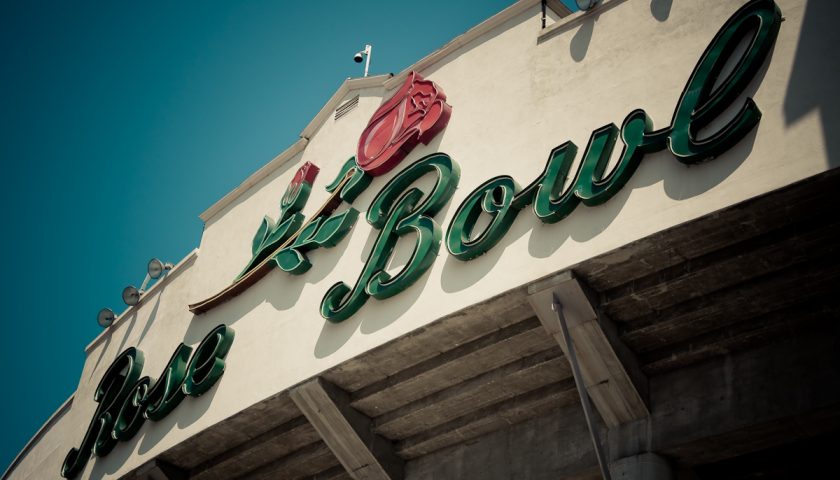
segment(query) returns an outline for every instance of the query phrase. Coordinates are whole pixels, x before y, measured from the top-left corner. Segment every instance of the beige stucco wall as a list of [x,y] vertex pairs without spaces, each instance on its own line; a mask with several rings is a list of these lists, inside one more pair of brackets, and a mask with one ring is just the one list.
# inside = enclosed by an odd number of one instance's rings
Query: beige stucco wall
[[[360,94],[359,107],[336,122],[330,115],[303,151],[208,220],[196,259],[185,262],[162,288],[91,346],[72,408],[28,452],[9,478],[56,478],[66,451],[79,443],[93,411],[92,392],[114,356],[130,345],[145,351],[145,373],[156,377],[179,342],[195,345],[215,326],[223,322],[235,328],[236,338],[227,360],[227,371],[217,386],[200,399],[187,399],[161,423],[147,423],[133,441],[118,446],[108,457],[90,461],[83,477],[112,478],[129,471],[195,433],[267,397],[346,360],[455,311],[663,229],[830,169],[824,130],[836,127],[819,109],[805,110],[793,119],[787,110],[801,98],[791,83],[806,3],[802,0],[778,0],[785,18],[769,67],[762,70],[748,90],[764,114],[758,128],[729,152],[710,162],[687,169],[666,151],[647,156],[627,186],[607,204],[592,208],[581,206],[569,217],[556,225],[542,225],[529,210],[523,211],[501,243],[484,256],[466,263],[456,260],[442,249],[430,272],[405,292],[385,301],[370,300],[354,317],[336,326],[323,320],[317,310],[324,293],[338,280],[354,285],[377,233],[362,219],[336,248],[311,252],[312,270],[297,278],[276,270],[239,297],[196,318],[185,307],[226,287],[250,258],[250,241],[263,215],[277,216],[280,197],[300,164],[308,160],[322,168],[305,213],[313,212],[327,196],[323,188],[353,153],[361,131],[388,91],[372,87],[347,94]],[[674,2],[665,22],[654,17],[650,1],[630,0],[588,17],[561,20],[561,27],[540,38],[538,4],[420,72],[443,87],[454,110],[449,126],[430,144],[413,150],[402,166],[438,150],[449,154],[461,165],[461,181],[452,201],[436,218],[445,229],[460,202],[478,185],[492,176],[510,174],[523,186],[540,174],[550,149],[570,139],[583,150],[592,131],[610,122],[618,125],[631,110],[644,107],[658,128],[666,127],[693,67],[719,28],[744,1]],[[376,193],[396,172],[375,180],[353,205],[363,212]],[[413,240],[409,238],[398,252],[397,266],[408,257]],[[836,76],[813,81],[832,82]]]

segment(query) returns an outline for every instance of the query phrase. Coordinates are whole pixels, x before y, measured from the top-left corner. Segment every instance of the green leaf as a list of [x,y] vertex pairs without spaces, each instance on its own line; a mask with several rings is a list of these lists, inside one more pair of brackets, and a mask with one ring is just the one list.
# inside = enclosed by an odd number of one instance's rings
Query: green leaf
[[256,256],[260,251],[268,235],[275,227],[272,219],[265,215],[252,241],[252,256]]
[[350,208],[344,212],[331,216],[324,221],[312,241],[319,246],[327,248],[333,247],[343,239],[355,223],[360,212],[354,208]]
[[[311,239],[319,230],[319,228],[322,222],[322,218],[319,218],[306,225],[297,238],[293,244],[292,247],[302,248],[310,243]],[[308,248],[304,249],[308,251]]]
[[278,225],[275,228],[268,236],[264,243],[264,247],[273,250],[298,230],[304,221],[304,216],[300,213],[295,213]]

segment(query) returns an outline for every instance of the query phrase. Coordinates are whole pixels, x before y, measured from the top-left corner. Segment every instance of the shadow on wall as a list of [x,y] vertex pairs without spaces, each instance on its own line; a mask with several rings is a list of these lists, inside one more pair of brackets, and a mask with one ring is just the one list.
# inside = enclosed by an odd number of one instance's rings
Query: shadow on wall
[[570,55],[575,62],[580,62],[585,59],[592,37],[594,29],[594,25],[598,15],[597,12],[584,17],[580,27],[570,41]]
[[[380,177],[354,201],[352,206],[360,211],[360,215],[349,235],[332,248],[319,248],[306,253],[313,265],[310,270],[300,275],[292,275],[275,268],[264,278],[235,298],[201,315],[194,315],[184,336],[184,343],[192,345],[200,341],[209,329],[221,323],[234,327],[237,321],[267,302],[277,312],[287,311],[296,305],[306,285],[321,283],[334,269],[340,258],[345,256],[353,235],[367,234],[365,245],[359,253],[361,262],[358,270],[353,275],[340,279],[351,287],[355,284],[379,234],[378,230],[371,229],[366,220],[368,206],[385,185],[407,166],[426,155],[439,151],[446,132],[444,131],[426,145],[420,145],[401,163],[401,167]],[[366,303],[379,305],[372,309],[364,308],[351,319],[338,325],[323,320],[318,313],[319,305],[313,305],[311,316],[323,322],[323,329],[315,347],[315,357],[322,358],[331,355],[344,345],[357,331],[363,334],[369,334],[384,328],[403,316],[418,300],[429,277],[427,273],[401,295],[381,301],[371,298]],[[410,234],[398,241],[388,268],[390,272],[394,273],[408,263],[413,252],[415,238]],[[433,175],[428,174],[410,185],[427,192],[434,186]],[[439,221],[446,216],[448,209],[452,206],[450,201],[434,217]],[[338,210],[342,211],[349,207],[342,205]]]
[[673,0],[651,0],[650,6],[650,10],[652,15],[657,21],[664,22],[669,18]]
[[[528,249],[531,256],[537,258],[548,258],[560,249],[570,238],[579,243],[587,242],[604,232],[620,213],[634,188],[647,188],[662,181],[665,194],[671,199],[680,201],[691,199],[708,191],[720,184],[739,168],[751,154],[761,127],[760,124],[721,157],[698,165],[687,166],[680,163],[667,149],[644,157],[638,169],[624,187],[612,199],[601,205],[591,207],[581,204],[566,218],[556,224],[543,224],[533,215],[533,207],[529,206],[519,213],[512,227],[497,245],[483,256],[464,262],[448,255],[441,276],[441,286],[446,293],[455,293],[474,286],[493,269],[506,248],[530,230]],[[707,134],[716,131],[735,117],[748,97],[753,97],[760,87],[772,60],[772,53],[739,98],[710,125]],[[623,145],[618,141],[612,156],[614,162],[622,150]],[[519,183],[527,186],[533,178],[516,178]],[[667,125],[662,119],[654,119],[656,129]],[[576,144],[586,145],[585,139],[572,139]],[[580,164],[582,154],[578,154],[574,168]],[[567,139],[558,139],[558,145]]]
[[161,289],[157,294],[153,308],[149,316],[143,329],[135,343],[135,345],[139,348],[143,340],[150,329],[151,326],[155,321],[158,313],[162,298],[165,293],[165,289]]
[[109,454],[103,457],[94,457],[90,460],[93,465],[90,478],[103,478],[115,474],[128,460],[137,449],[137,455],[145,455],[161,442],[176,426],[180,429],[186,428],[204,415],[208,411],[222,379],[206,393],[198,398],[186,397],[174,412],[159,421],[146,420],[138,432],[131,440],[124,442],[119,442]]
[[504,254],[507,248],[528,232],[536,227],[535,217],[528,213],[533,211],[528,207],[519,213],[508,231],[496,245],[484,255],[469,261],[462,261],[449,254],[444,250],[446,257],[441,276],[441,288],[448,293],[455,293],[466,289],[476,284],[490,272]]
[[100,457],[92,456],[88,464],[88,469],[93,464],[89,478],[94,479],[101,479],[115,474],[119,469],[132,455],[139,433],[131,442],[118,442],[112,451],[106,456]]
[[143,455],[149,452],[163,440],[176,426],[180,430],[186,429],[200,418],[208,411],[221,384],[225,380],[223,375],[217,383],[204,394],[198,397],[186,396],[174,411],[159,421],[146,421],[135,438],[125,444],[131,450],[140,438],[138,454]]
[[[155,303],[152,310],[146,320],[142,331],[136,341],[131,343],[140,348],[140,344],[145,337],[156,318],[164,291],[162,290],[156,295]],[[122,339],[118,348],[114,351],[113,356],[116,356],[124,350],[137,321],[137,310],[130,312],[130,319],[125,331],[122,335]],[[116,332],[110,332],[104,341],[104,345],[100,348],[100,352],[94,367],[91,369],[88,380],[97,373],[101,374],[105,372],[98,372],[97,370],[104,356],[108,355],[108,348]]]
[[[369,298],[364,306],[354,315],[345,321],[335,324],[323,319],[319,320],[323,322],[322,330],[316,342],[314,352],[315,358],[325,358],[339,350],[353,337],[357,330],[362,334],[371,334],[391,324],[400,318],[416,304],[423,292],[431,274],[427,272],[401,294],[384,300]],[[354,284],[357,279],[347,280],[348,285]]]
[[[544,226],[535,217],[531,206],[520,213],[512,226],[499,243],[485,255],[467,262],[460,261],[448,254],[442,244],[440,255],[446,256],[441,277],[441,288],[448,293],[456,293],[474,286],[494,268],[507,248],[531,230],[528,247],[530,255],[536,258],[547,258],[556,253],[570,238],[579,243],[584,243],[598,236],[610,226],[622,210],[634,188],[644,188],[662,182],[664,193],[671,199],[681,201],[696,197],[718,186],[738,169],[750,156],[761,127],[761,123],[721,157],[698,165],[686,166],[677,161],[668,150],[646,155],[639,168],[624,188],[603,205],[588,207],[582,204],[567,218],[557,224]],[[378,303],[377,309],[362,308],[353,318],[337,326],[325,321],[315,349],[316,358],[323,358],[335,352],[349,340],[357,329],[364,334],[372,333],[392,323],[416,303],[428,278],[428,274],[400,295],[381,303],[371,298],[368,303]],[[773,57],[773,51],[739,97],[706,128],[699,133],[699,138],[706,138],[730,122],[740,111],[748,97],[754,97],[764,80]],[[377,233],[371,232],[362,254],[362,259],[366,259]],[[655,129],[669,125],[669,119],[654,119]],[[612,155],[614,163],[623,149],[619,140]],[[451,201],[437,217],[442,219],[452,206]],[[521,184],[529,184],[533,179],[518,178]],[[573,139],[581,145],[586,145],[585,139]],[[356,279],[346,279],[345,282],[352,285]],[[580,163],[582,152],[575,161]],[[567,139],[557,139],[559,144]],[[621,123],[617,117],[614,123]]]
[[[88,381],[93,378],[96,373],[101,374],[105,372],[98,372],[97,370],[111,343],[113,335],[108,335],[105,340],[104,345],[101,347],[99,355],[94,365],[89,372]],[[80,387],[81,385],[81,379],[80,381]],[[78,392],[79,387],[77,387]]]
[[835,1],[810,0],[805,7],[804,17],[791,75],[784,101],[784,112],[785,120],[788,125],[793,124],[815,110],[819,110],[828,159],[828,168],[840,167],[840,137],[837,133],[840,129],[840,96],[837,92],[837,80],[840,75],[840,58],[834,50],[840,43],[840,31],[834,23],[840,11],[840,4]]
[[[609,202],[599,207],[580,206],[575,213],[558,225],[543,225],[525,210],[500,243],[485,256],[465,263],[452,258],[441,249],[440,255],[446,256],[441,279],[443,291],[456,293],[475,285],[492,270],[507,247],[530,231],[529,252],[535,258],[549,258],[570,238],[578,242],[585,242],[596,237],[609,227],[625,205],[633,188],[650,186],[662,181],[665,194],[673,200],[687,200],[708,191],[723,182],[749,157],[757,136],[756,128],[720,159],[688,168],[680,164],[667,152],[648,155],[639,170],[624,189]],[[337,351],[358,331],[363,334],[373,333],[389,325],[399,318],[417,302],[429,277],[427,273],[417,283],[397,297],[386,301],[368,300],[368,304],[378,304],[376,309],[364,308],[353,318],[338,325],[324,321],[314,352],[316,358],[324,358]],[[263,282],[274,285],[283,283],[285,290],[282,295],[270,295],[264,289],[252,288],[237,299],[239,315],[219,315],[231,325],[246,312],[267,301],[278,311],[286,310],[292,307],[306,283],[317,283],[326,277],[350,243],[346,238],[336,248],[313,252],[313,269],[301,278],[292,278],[280,272],[271,273]],[[760,86],[772,59],[772,53],[739,100],[735,101],[731,109],[719,117],[724,124],[736,114],[746,97],[753,96]],[[650,5],[652,15],[662,22],[670,16],[672,0],[653,0]],[[201,332],[220,322],[208,320],[235,303],[231,303],[205,315],[201,324]],[[377,232],[370,231],[364,248],[359,252],[363,262],[372,248]],[[590,15],[577,22],[582,29],[589,28],[590,33],[581,37],[590,37],[596,17]],[[197,340],[204,334],[189,330],[185,341]],[[370,188],[364,201],[356,201],[360,205],[368,204],[377,188]],[[657,128],[665,127],[667,118],[654,119]],[[451,201],[436,218],[443,218],[452,206]],[[435,152],[440,143],[438,139],[426,147]],[[358,278],[343,278],[348,285],[353,285]],[[532,179],[517,179],[525,185]],[[615,158],[621,149],[619,144],[614,153]],[[585,145],[584,139],[575,139],[581,145]],[[404,258],[391,263],[399,265]],[[608,5],[624,3],[618,0]],[[417,152],[418,157],[427,152]]]
[[[570,54],[573,60],[579,63],[585,59],[594,31],[594,26],[599,16],[609,10],[624,2],[626,0],[615,0],[602,6],[594,9],[589,13],[581,16],[570,21],[555,32],[557,34],[571,29],[580,24],[580,26],[570,41]],[[650,5],[651,14],[657,21],[662,22],[667,21],[670,16],[673,0],[651,0]]]
[[[414,306],[419,299],[430,277],[428,270],[413,284],[399,295],[383,300],[368,298],[365,304],[357,313],[347,320],[337,324],[321,319],[323,323],[322,330],[316,342],[314,354],[317,358],[324,358],[338,351],[357,331],[363,335],[371,334],[393,323]],[[387,268],[390,274],[395,274],[409,262],[414,250],[416,237],[410,233],[397,241]],[[365,263],[373,249],[380,231],[370,228],[365,244],[360,254],[360,260]],[[442,135],[422,148],[418,148],[412,155],[418,158],[438,150]],[[427,192],[431,190],[433,182],[433,175],[427,174],[411,185]],[[439,223],[453,206],[450,200],[434,217]],[[352,288],[358,280],[361,269],[353,277],[341,279]],[[442,241],[438,256],[447,255],[445,246]],[[439,224],[443,233],[446,228],[446,224]],[[369,223],[360,218],[359,222],[364,222],[369,229]],[[380,189],[370,188],[377,193]],[[412,163],[405,160],[404,165]]]
[[[131,440],[119,442],[109,454],[103,457],[95,457],[90,461],[93,465],[90,478],[103,478],[116,473],[132,455],[136,451],[140,455],[146,454],[162,441],[174,428],[183,429],[188,427],[204,415],[208,410],[223,378],[203,395],[197,398],[187,396],[175,410],[160,421],[146,420],[136,435]],[[136,342],[138,349],[150,326],[155,321],[162,294],[159,294],[153,309],[148,319],[146,326]],[[184,341],[195,348],[199,338],[203,338],[207,333],[206,328],[200,337],[198,331],[199,327],[194,328],[191,324]],[[164,377],[166,372],[144,369],[140,376],[150,376],[154,382]],[[131,333],[130,328],[126,333],[125,338]]]
[[[447,253],[443,244],[438,257],[446,256],[441,276],[441,286],[446,293],[456,293],[474,286],[494,268],[507,248],[531,230],[528,248],[531,255],[537,258],[546,258],[552,255],[570,238],[578,242],[586,242],[603,232],[621,212],[633,189],[647,187],[662,181],[666,195],[675,200],[686,200],[699,195],[717,186],[738,169],[751,153],[757,134],[757,127],[721,158],[699,165],[688,167],[681,164],[667,151],[648,155],[632,179],[613,199],[603,205],[592,207],[581,205],[566,219],[554,225],[544,225],[537,220],[530,206],[520,213],[511,228],[499,243],[485,255],[464,263]],[[419,299],[429,279],[428,271],[420,280],[399,295],[383,301],[372,299],[355,315],[346,321],[336,324],[324,321],[314,352],[316,358],[324,358],[336,352],[358,331],[364,334],[372,333],[391,324],[409,310]],[[398,249],[395,255],[395,263],[400,266],[411,251]],[[742,98],[755,93],[766,66]],[[370,251],[377,232],[372,231],[365,248],[365,254]],[[452,207],[451,201],[439,216],[446,216],[446,210]],[[345,279],[349,286],[357,279]],[[444,230],[449,226],[442,225]]]

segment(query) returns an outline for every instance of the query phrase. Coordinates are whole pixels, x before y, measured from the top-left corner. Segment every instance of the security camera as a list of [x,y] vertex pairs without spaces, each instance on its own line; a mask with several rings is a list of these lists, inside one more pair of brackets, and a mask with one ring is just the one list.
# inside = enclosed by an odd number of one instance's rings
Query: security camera
[[362,63],[366,59],[364,71],[364,77],[368,77],[368,71],[370,63],[370,59],[372,50],[372,45],[366,44],[364,49],[358,52],[354,56],[354,61],[357,63]]

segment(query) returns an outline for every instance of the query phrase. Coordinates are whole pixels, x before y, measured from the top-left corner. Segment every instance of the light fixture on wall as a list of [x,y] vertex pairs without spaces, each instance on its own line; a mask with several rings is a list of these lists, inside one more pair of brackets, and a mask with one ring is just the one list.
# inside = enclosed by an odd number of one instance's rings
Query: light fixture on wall
[[156,280],[174,267],[171,263],[165,263],[156,258],[152,258],[147,265],[147,272],[149,277]]
[[169,271],[173,268],[173,264],[163,262],[156,258],[152,258],[147,265],[147,273],[139,289],[131,285],[125,287],[122,293],[122,298],[126,305],[133,306],[137,305],[145,292],[151,280],[159,280]]
[[575,0],[578,7],[581,11],[586,11],[594,7],[599,3],[600,3],[600,0]]
[[372,45],[366,44],[364,49],[358,52],[354,56],[354,60],[356,63],[360,63],[365,59],[364,77],[368,76],[371,55],[372,49]]
[[138,304],[143,291],[131,285],[129,285],[123,289],[122,294],[122,299],[125,304],[129,306],[134,306]]
[[97,317],[97,321],[100,326],[104,328],[108,327],[112,324],[115,319],[115,313],[109,308],[104,308],[99,311]]

